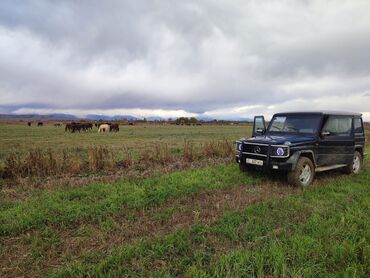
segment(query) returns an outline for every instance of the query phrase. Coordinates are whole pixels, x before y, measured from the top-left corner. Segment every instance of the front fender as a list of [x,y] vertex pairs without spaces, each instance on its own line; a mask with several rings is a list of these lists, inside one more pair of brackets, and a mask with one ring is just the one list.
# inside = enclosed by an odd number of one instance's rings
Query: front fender
[[313,163],[316,168],[316,163],[314,154],[312,150],[303,150],[301,151],[295,151],[293,155],[287,160],[287,163],[291,163],[292,165],[292,171],[296,169],[295,168],[299,158],[303,155],[301,154],[309,154],[311,159],[313,160]]

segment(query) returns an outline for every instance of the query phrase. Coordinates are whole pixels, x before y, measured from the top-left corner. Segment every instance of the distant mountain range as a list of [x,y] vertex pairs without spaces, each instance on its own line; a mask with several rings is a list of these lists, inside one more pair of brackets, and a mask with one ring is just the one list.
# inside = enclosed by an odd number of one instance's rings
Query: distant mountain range
[[51,114],[47,115],[31,114],[0,114],[0,120],[17,121],[43,121],[52,120],[54,121],[71,120],[79,118],[74,115],[64,114]]
[[57,113],[51,114],[45,115],[53,118],[60,118],[73,119],[77,119],[78,117],[74,115],[70,114]]
[[[101,120],[105,121],[122,120],[135,121],[144,119],[144,117],[137,117],[129,115],[117,115],[111,116],[95,114],[89,114],[85,116],[78,116],[70,114],[58,113],[51,114],[44,115],[34,114],[24,114],[20,115],[16,114],[0,114],[0,120],[17,121],[42,121],[40,120],[49,121],[55,121],[85,119],[93,120],[96,121]],[[205,122],[216,120],[236,121],[251,122],[253,121],[253,119],[247,118],[234,117],[220,118],[222,117],[213,118],[205,116],[200,116],[196,118],[200,121],[207,121]],[[162,121],[169,119],[157,116],[152,116],[145,118],[148,121]],[[170,119],[175,120],[177,117],[173,117]]]
[[141,120],[144,118],[140,118],[129,115],[116,115],[112,116],[93,114],[89,114],[82,118],[84,118],[94,120],[107,120],[105,121],[114,120],[125,120],[132,121]]

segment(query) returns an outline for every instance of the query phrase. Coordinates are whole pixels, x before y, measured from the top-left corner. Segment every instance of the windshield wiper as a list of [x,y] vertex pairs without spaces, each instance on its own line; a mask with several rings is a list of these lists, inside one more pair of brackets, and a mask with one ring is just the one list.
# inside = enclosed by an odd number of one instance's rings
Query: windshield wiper
[[278,127],[280,126],[272,125],[271,127],[278,129],[279,131],[283,128]]

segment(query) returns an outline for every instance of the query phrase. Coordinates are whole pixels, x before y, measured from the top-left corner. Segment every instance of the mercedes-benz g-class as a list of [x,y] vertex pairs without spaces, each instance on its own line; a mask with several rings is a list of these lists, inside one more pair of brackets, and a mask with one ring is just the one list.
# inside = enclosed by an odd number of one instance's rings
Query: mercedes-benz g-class
[[255,116],[252,137],[248,139],[242,138],[236,142],[236,160],[241,170],[246,171],[254,169],[262,169],[272,171],[286,171],[290,185],[307,186],[311,184],[316,172],[340,168],[349,173],[358,173],[361,168],[365,151],[365,133],[361,114],[357,113],[319,111],[321,112],[292,112],[275,114],[266,128],[264,116]]

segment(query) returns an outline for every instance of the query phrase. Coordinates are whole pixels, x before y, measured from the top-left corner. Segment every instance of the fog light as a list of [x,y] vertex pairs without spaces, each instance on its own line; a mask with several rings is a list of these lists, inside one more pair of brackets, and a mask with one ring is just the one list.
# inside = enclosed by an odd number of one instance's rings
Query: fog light
[[275,169],[279,169],[278,165],[273,165],[272,168]]

